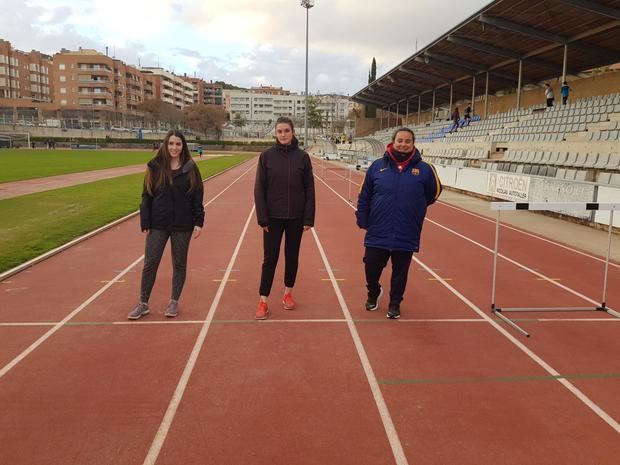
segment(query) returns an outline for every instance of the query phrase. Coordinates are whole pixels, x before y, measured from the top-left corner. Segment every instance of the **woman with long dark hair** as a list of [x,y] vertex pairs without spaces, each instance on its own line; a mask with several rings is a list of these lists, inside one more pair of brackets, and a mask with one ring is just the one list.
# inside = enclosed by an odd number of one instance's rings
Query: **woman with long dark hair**
[[314,225],[315,209],[315,196],[312,166],[308,154],[299,148],[292,120],[287,117],[281,117],[276,120],[275,130],[276,140],[275,145],[263,152],[259,158],[254,191],[258,225],[263,229],[263,243],[264,255],[259,292],[260,298],[255,318],[261,320],[266,319],[269,313],[267,299],[271,290],[283,235],[285,236],[285,271],[283,305],[285,309],[292,310],[297,306],[291,294],[296,279],[301,240],[303,233]]
[[198,238],[204,223],[203,188],[200,171],[192,159],[184,134],[177,130],[171,130],[167,134],[156,155],[147,165],[140,209],[141,229],[146,235],[145,256],[141,282],[140,302],[128,315],[129,319],[136,320],[150,313],[148,303],[166,243],[170,238],[173,268],[171,299],[165,311],[166,317],[176,317],[178,313],[178,302],[185,282],[188,251],[191,237]]

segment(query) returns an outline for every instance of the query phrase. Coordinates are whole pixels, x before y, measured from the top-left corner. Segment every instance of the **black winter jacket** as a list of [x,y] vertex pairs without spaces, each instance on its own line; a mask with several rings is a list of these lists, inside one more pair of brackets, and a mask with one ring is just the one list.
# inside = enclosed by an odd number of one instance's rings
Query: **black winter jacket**
[[254,191],[257,219],[259,226],[268,226],[270,218],[283,219],[295,219],[302,218],[304,225],[313,226],[315,218],[315,199],[314,182],[311,162],[307,153],[298,147],[298,140],[294,138],[292,144],[285,146],[278,143],[262,153],[259,158]]
[[[195,175],[197,180],[201,179],[200,173],[194,161],[190,159],[183,166],[180,171],[173,176],[172,186],[166,185],[155,191],[150,195],[144,187],[140,209],[141,227],[142,231],[149,229],[158,229],[172,231],[191,231],[196,226],[202,227],[204,223],[203,186],[200,180],[193,192],[188,193],[190,182],[189,175]],[[155,173],[161,168],[154,158],[148,164],[148,169]]]

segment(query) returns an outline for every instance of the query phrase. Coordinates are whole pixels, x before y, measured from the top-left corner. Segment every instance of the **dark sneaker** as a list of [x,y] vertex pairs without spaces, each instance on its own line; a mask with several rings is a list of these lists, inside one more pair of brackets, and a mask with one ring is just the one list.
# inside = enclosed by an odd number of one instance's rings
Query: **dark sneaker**
[[370,297],[369,296],[365,304],[365,309],[368,311],[375,311],[378,309],[379,305],[379,301],[383,294],[383,290],[384,289],[380,288],[380,292],[378,296],[374,298]]
[[391,304],[393,303],[389,304],[389,308],[387,314],[387,318],[392,319],[399,319],[400,317],[400,305],[398,304]]
[[147,303],[139,303],[128,315],[128,319],[133,320],[137,320],[141,318],[141,317],[149,314],[150,313],[149,308]]
[[170,300],[170,302],[167,307],[165,312],[165,316],[168,317],[172,318],[177,316],[178,314],[178,302],[174,300]]

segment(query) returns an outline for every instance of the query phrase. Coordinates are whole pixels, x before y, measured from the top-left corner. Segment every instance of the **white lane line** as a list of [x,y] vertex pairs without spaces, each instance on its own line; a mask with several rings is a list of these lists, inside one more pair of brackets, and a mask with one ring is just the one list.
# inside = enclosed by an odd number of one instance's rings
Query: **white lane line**
[[[92,322],[74,323],[68,322],[66,326],[97,326],[120,325],[134,326],[147,325],[202,325],[207,320],[190,320],[132,321],[123,320],[125,321],[101,322]],[[242,320],[221,320],[213,319],[212,324],[243,324],[247,323],[256,324],[291,323],[344,323],[348,320],[335,318],[333,319],[271,319],[258,322],[254,319]],[[620,324],[620,319],[616,318],[530,318],[525,317],[513,319],[516,321],[539,322],[550,322],[601,323],[605,323]],[[445,318],[441,319],[423,318],[402,318],[398,320],[403,323],[486,323],[485,320],[478,318]],[[18,322],[8,323],[0,323],[0,327],[39,327],[54,326],[58,322]],[[390,323],[383,319],[357,318],[352,321],[360,323]]]
[[574,385],[565,379],[561,378],[561,374],[557,371],[511,334],[497,322],[487,315],[479,308],[449,284],[443,280],[414,255],[413,260],[417,262],[422,267],[426,268],[427,272],[437,277],[442,284],[492,326],[552,376],[556,377],[558,382],[566,388],[618,433],[620,434],[620,424],[615,420],[593,401],[584,393]]
[[237,257],[255,210],[254,205],[251,210],[230,260],[223,279],[219,286],[208,313],[181,377],[170,402],[163,419],[153,441],[145,459],[142,465],[155,465],[160,452],[171,426],[189,380],[198,358],[222,295],[226,286],[227,281]]
[[[546,371],[553,376],[567,389],[604,421],[618,433],[620,434],[620,424],[615,420],[574,385],[565,379],[558,378],[562,375],[531,350],[513,336],[498,323],[493,319],[487,315],[479,308],[438,275],[429,267],[414,256],[413,260],[426,270],[430,274],[438,279],[443,285],[493,327]],[[323,184],[344,201],[346,205],[356,210],[348,201],[341,196],[326,183],[321,180]]]
[[[541,279],[558,287],[599,307],[600,302],[566,286],[555,280],[525,265],[502,254],[498,253],[498,257],[499,257],[520,268],[533,274]],[[436,222],[428,218],[427,221],[477,246],[490,253],[494,253],[494,250],[470,238]],[[610,307],[607,307],[611,310],[614,310]]]
[[[511,226],[504,223],[499,223],[502,228],[508,229],[553,245],[563,249],[599,262],[605,264],[605,260],[601,258],[560,243],[554,241],[539,235]],[[494,224],[495,220],[469,211],[460,207],[449,204],[444,201],[439,200],[437,203],[456,210],[460,212],[483,220]],[[610,261],[609,265],[616,268],[620,268],[620,265]],[[351,183],[359,187],[361,183],[357,183],[351,180]],[[332,171],[332,173],[345,179],[347,179],[337,173]]]
[[141,256],[126,268],[111,281],[94,294],[69,314],[62,320],[55,324],[52,328],[39,338],[10,362],[0,369],[0,379],[10,371],[14,367],[48,339],[62,327],[67,322],[71,319],[103,293],[132,268],[142,260],[144,256]]
[[[0,379],[33,351],[48,339],[70,320],[85,308],[114,284],[119,280],[145,257],[142,255],[118,274],[111,280],[75,309],[55,325],[26,349],[7,364],[0,370]],[[247,173],[254,168],[254,165],[237,178],[221,192],[210,200],[205,206],[207,206],[214,201]]]
[[[31,272],[30,268],[36,264],[75,246],[100,233],[120,224],[129,219],[139,214],[139,210],[111,222],[72,240],[71,241],[34,258],[13,268],[0,273],[0,281],[20,273],[26,273]],[[246,161],[241,164],[230,167],[203,180],[202,183],[219,176],[238,167],[248,162]],[[91,250],[81,246],[77,246],[83,250]]]
[[16,322],[12,323],[0,323],[0,327],[19,327],[36,326],[34,327],[43,326],[53,326],[57,324],[57,322]]
[[[524,270],[533,274],[542,280],[555,285],[570,293],[583,299],[597,306],[601,304],[598,301],[582,294],[554,280],[556,278],[551,278],[525,265],[502,254],[497,253],[499,257]],[[476,241],[429,218],[426,218],[427,221],[473,244],[491,253],[495,251]],[[322,179],[316,178],[321,180],[329,189],[355,210],[355,207],[350,204],[345,198],[338,193]],[[608,307],[612,311],[612,307]]]
[[397,465],[406,465],[408,462],[404,453],[399,437],[384,399],[376,377],[373,370],[347,305],[339,287],[317,234],[315,228],[311,228],[317,246],[337,297],[359,357],[364,371],[369,384],[393,453]]
[[[605,264],[605,260],[601,258],[568,246],[543,237],[503,223],[499,224],[502,227],[525,235],[553,245],[566,250],[583,256]],[[458,211],[494,224],[496,221],[487,217],[477,214],[456,206],[449,204],[444,201],[438,201],[440,204]],[[610,261],[609,265],[613,267],[620,268],[620,265]]]

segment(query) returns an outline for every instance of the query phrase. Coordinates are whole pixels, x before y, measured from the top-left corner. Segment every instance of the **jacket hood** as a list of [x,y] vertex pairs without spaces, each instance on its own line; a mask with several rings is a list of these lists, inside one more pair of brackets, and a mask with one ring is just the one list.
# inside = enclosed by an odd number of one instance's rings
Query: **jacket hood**
[[298,148],[299,147],[299,143],[298,139],[294,136],[290,144],[286,145],[282,144],[276,139],[275,147],[280,150],[285,151],[290,151]]

